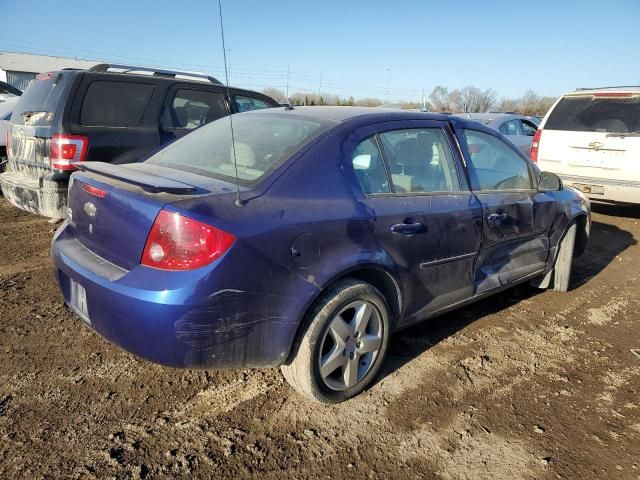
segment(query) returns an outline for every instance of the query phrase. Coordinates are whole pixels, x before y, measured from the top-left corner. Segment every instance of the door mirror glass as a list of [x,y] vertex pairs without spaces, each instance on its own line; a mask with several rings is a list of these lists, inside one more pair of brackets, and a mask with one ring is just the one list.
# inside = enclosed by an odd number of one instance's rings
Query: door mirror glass
[[355,169],[362,169],[366,170],[370,168],[371,161],[372,155],[366,154],[362,154],[355,156],[353,159],[353,165]]
[[549,172],[542,172],[539,179],[538,187],[539,191],[557,191],[562,190],[563,187],[561,179],[553,173]]

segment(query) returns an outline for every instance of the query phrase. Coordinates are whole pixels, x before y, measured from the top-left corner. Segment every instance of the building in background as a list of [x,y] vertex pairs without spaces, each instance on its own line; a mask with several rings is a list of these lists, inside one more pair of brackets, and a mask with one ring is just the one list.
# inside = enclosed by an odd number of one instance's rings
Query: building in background
[[29,83],[40,73],[59,70],[67,68],[87,69],[102,62],[62,57],[0,51],[0,81],[4,81],[21,90],[25,90]]

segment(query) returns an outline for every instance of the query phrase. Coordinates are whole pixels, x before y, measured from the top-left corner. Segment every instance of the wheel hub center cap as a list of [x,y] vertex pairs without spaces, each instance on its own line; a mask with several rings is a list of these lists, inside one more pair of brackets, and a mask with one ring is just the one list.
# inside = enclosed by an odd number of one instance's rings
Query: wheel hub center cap
[[355,352],[356,348],[356,341],[353,337],[346,342],[345,349],[347,353],[351,353]]

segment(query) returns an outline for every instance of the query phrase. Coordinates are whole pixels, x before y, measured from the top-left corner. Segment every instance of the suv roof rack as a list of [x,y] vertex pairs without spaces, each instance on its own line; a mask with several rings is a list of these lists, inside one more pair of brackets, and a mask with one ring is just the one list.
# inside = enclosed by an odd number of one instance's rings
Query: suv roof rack
[[640,88],[640,85],[624,85],[620,86],[616,86],[596,87],[584,87],[576,88],[576,90],[575,91],[594,90],[612,89],[619,88]]
[[190,77],[196,79],[207,80],[212,83],[222,85],[220,81],[213,77],[205,74],[173,70],[160,69],[156,68],[119,64],[101,63],[90,68],[87,70],[94,72],[107,72],[111,69],[125,70],[122,72],[116,72],[120,73],[150,72],[154,76],[170,77],[175,78],[179,76],[184,77]]

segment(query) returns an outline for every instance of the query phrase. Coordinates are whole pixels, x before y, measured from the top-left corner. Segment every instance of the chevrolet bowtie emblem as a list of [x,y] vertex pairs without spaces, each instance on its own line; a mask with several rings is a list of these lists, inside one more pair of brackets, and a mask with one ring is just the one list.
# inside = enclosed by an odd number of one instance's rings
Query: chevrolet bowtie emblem
[[592,142],[588,144],[588,146],[589,148],[596,151],[600,150],[604,145],[602,142]]
[[84,210],[87,215],[91,217],[95,217],[97,209],[95,205],[91,202],[88,202],[84,204]]

